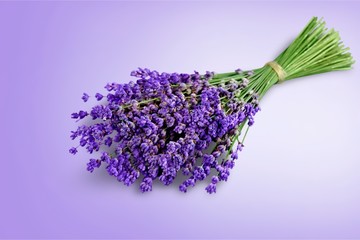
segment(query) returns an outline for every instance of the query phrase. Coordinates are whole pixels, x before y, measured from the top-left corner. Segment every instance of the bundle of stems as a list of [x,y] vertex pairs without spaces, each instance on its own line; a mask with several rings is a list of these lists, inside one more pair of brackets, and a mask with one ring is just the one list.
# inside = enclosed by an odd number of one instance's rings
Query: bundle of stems
[[[296,78],[333,71],[350,69],[354,62],[351,55],[341,42],[338,32],[326,29],[324,21],[314,17],[292,43],[273,61],[266,63],[263,67],[245,71],[238,69],[232,72],[217,74],[211,72],[201,75],[197,72],[193,74],[161,73],[140,68],[130,74],[138,79],[136,83],[132,81],[126,84],[113,83],[104,86],[109,92],[106,97],[106,104],[100,104],[92,108],[91,112],[81,111],[72,114],[72,118],[80,120],[90,115],[95,121],[91,126],[83,125],[71,134],[71,139],[80,138],[79,145],[70,149],[70,153],[75,154],[79,146],[86,148],[89,153],[96,152],[103,148],[114,146],[102,152],[101,156],[90,159],[86,168],[91,172],[104,163],[109,174],[128,186],[132,184],[141,176],[143,177],[140,187],[141,192],[152,191],[152,181],[157,179],[166,185],[170,185],[181,171],[188,178],[179,187],[180,191],[185,192],[197,182],[206,179],[212,172],[216,172],[206,189],[207,193],[215,193],[218,182],[227,180],[242,147],[249,128],[254,122],[254,116],[259,110],[259,102],[273,85]],[[95,97],[99,102],[104,96],[98,92]],[[82,98],[86,103],[90,96],[84,93]],[[243,132],[244,127],[248,128]]]
[[[273,61],[276,67],[281,67],[282,79],[279,79],[279,73],[270,64],[266,64],[262,67],[248,71],[239,71],[217,74],[209,81],[212,85],[217,86],[231,80],[242,81],[245,77],[249,82],[248,86],[237,96],[240,101],[248,102],[251,98],[254,92],[258,94],[260,100],[271,87],[276,84],[293,79],[332,71],[349,70],[355,62],[352,57],[348,47],[345,47],[341,40],[338,32],[333,29],[328,29],[324,20],[317,17],[313,17],[292,43]],[[240,133],[245,124],[239,126]],[[242,141],[244,141],[247,131]]]

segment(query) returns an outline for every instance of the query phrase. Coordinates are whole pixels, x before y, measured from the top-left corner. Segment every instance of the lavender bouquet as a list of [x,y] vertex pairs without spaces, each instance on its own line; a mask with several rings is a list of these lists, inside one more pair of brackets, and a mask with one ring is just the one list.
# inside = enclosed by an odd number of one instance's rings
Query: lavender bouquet
[[[314,17],[292,43],[274,60],[257,69],[243,71],[239,69],[232,72],[218,74],[213,72],[185,74],[159,72],[140,68],[130,73],[137,79],[126,84],[111,83],[104,86],[108,92],[105,96],[97,92],[95,98],[103,103],[94,107],[88,112],[82,110],[71,115],[76,120],[87,118],[94,122],[90,125],[80,125],[71,135],[71,139],[79,138],[79,146],[71,148],[69,153],[76,154],[78,147],[85,147],[89,153],[100,152],[97,157],[91,158],[87,164],[87,170],[91,172],[102,164],[106,165],[107,173],[128,186],[141,177],[140,190],[144,192],[151,191],[153,181],[157,179],[165,185],[170,185],[179,174],[183,174],[185,179],[179,187],[179,191],[186,192],[191,187],[210,176],[209,183],[205,190],[209,193],[215,193],[217,184],[221,181],[227,181],[238,156],[238,152],[242,150],[248,128],[254,124],[254,116],[260,110],[259,102],[267,91],[275,84],[296,78],[325,72],[350,69],[353,62],[351,55],[341,42],[338,33],[333,30],[327,30],[323,21]],[[84,94],[82,98],[84,102],[88,101],[90,95]]]

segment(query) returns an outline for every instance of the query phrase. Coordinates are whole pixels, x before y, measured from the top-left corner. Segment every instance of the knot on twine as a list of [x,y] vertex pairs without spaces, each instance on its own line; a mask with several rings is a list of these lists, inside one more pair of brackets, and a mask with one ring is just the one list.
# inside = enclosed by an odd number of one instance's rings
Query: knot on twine
[[284,82],[285,79],[287,74],[286,73],[284,69],[276,62],[274,61],[272,61],[265,64],[265,65],[269,66],[274,70],[278,77],[278,82],[276,83],[280,83]]

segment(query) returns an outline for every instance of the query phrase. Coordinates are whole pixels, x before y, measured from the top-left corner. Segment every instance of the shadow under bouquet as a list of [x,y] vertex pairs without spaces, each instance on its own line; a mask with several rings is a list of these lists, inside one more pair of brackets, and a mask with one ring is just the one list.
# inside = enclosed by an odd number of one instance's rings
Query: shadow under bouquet
[[[87,111],[80,111],[72,114],[72,118],[77,120],[89,118],[92,124],[79,126],[76,130],[71,132],[71,139],[79,139],[79,145],[70,149],[70,153],[76,154],[79,147],[84,147],[90,153],[100,152],[97,157],[91,158],[87,164],[87,170],[91,172],[104,164],[109,175],[128,186],[140,178],[140,190],[144,192],[151,191],[153,182],[157,179],[165,185],[170,185],[179,174],[185,175],[185,179],[179,186],[180,191],[185,192],[199,181],[210,178],[206,189],[207,193],[215,193],[217,184],[222,181],[227,181],[238,157],[238,153],[242,150],[248,128],[254,124],[254,117],[259,110],[259,102],[267,91],[274,85],[292,79],[332,71],[350,69],[354,61],[340,40],[339,34],[335,31],[326,29],[324,21],[314,17],[292,43],[273,61],[266,63],[263,67],[251,70],[237,70],[226,73],[207,72],[203,74],[195,72],[191,74],[183,73],[163,73],[140,68],[130,73],[136,80],[125,84],[113,83],[106,85],[107,94],[96,93],[95,98],[102,103]],[[82,98],[86,103],[90,96],[84,93]]]

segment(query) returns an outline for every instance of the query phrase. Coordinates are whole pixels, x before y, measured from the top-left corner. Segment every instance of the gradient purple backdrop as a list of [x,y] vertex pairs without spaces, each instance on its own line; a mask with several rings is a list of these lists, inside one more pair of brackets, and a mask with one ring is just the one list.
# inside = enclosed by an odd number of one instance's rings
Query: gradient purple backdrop
[[323,16],[330,27],[334,27],[339,31],[346,45],[350,46],[355,59],[359,59],[360,47],[360,36],[358,24],[360,20],[360,2],[350,2],[164,2],[0,2],[0,75],[1,83],[0,106],[1,117],[0,216],[0,238],[289,238],[360,238],[360,177],[359,122],[360,83],[358,65],[354,70],[320,75],[292,81],[274,87],[262,101],[262,108],[245,142],[246,146],[227,183],[219,185],[218,194],[209,196],[204,190],[205,184],[200,184],[186,194],[179,193],[175,185],[168,187],[156,185],[151,193],[140,194],[137,185],[127,188],[110,177],[101,169],[91,174],[84,170],[89,155],[82,151],[74,157],[67,150],[76,143],[69,140],[69,132],[77,126],[69,117],[73,111],[90,108],[94,102],[83,104],[80,98],[84,91],[95,95],[108,82],[126,82],[130,80],[129,72],[139,66],[166,71],[186,72],[212,70],[219,72],[232,70],[238,67],[255,68],[274,58],[302,29],[312,16]]

